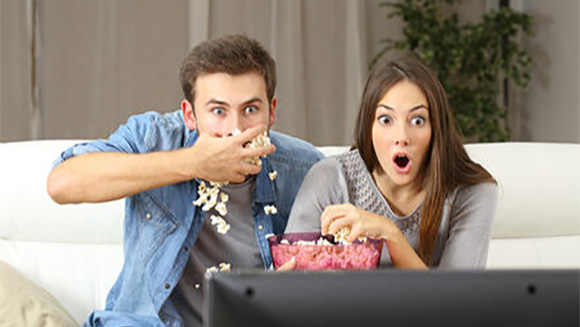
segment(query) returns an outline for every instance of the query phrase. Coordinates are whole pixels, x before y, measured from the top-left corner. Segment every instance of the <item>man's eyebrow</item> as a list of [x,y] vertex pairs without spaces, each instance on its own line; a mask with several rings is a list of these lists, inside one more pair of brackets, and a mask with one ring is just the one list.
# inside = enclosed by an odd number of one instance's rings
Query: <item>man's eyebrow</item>
[[[418,110],[423,108],[424,109],[428,110],[427,106],[423,104],[420,104],[410,109],[409,111],[413,111]],[[393,110],[395,109],[387,105],[381,104],[380,103],[378,107],[381,107],[388,110]]]
[[227,102],[220,100],[212,98],[206,104],[206,106],[212,104],[220,105],[224,106],[228,106],[229,104]]
[[243,102],[244,105],[246,105],[256,102],[263,103],[263,100],[261,98],[257,97],[254,97],[248,100]]

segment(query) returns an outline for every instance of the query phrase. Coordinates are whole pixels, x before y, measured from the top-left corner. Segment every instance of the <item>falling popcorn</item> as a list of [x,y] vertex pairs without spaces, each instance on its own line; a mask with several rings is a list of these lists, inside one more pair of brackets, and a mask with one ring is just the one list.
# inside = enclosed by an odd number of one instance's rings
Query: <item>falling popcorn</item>
[[225,216],[227,213],[227,209],[225,203],[226,202],[219,202],[215,207],[215,209],[220,215]]
[[268,206],[264,206],[264,210],[267,215],[273,215],[277,213],[278,212],[276,207],[272,205],[266,205]]
[[220,271],[225,272],[229,272],[231,269],[231,264],[227,263],[220,263],[219,265]]
[[221,217],[215,215],[211,215],[210,220],[211,218],[211,224],[216,226],[218,233],[222,234],[226,234],[229,230],[231,226]]
[[219,269],[217,267],[213,266],[211,267],[206,269],[206,273],[212,273],[216,272],[215,273],[219,272]]
[[270,172],[269,175],[270,180],[272,180],[272,181],[276,179],[277,175],[277,171],[272,171],[274,172]]
[[206,273],[223,272],[229,272],[231,269],[231,264],[222,262],[222,263],[218,264],[219,268],[214,266],[211,267],[206,269]]
[[199,289],[200,288],[200,284],[195,284],[195,289]]

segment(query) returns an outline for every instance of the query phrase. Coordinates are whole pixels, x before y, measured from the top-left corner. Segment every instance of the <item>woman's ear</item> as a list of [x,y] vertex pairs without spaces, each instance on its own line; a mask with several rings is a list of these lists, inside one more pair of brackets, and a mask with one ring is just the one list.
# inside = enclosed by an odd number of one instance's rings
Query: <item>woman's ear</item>
[[191,130],[195,130],[196,128],[196,121],[193,107],[191,103],[188,100],[184,99],[181,103],[181,108],[185,124]]

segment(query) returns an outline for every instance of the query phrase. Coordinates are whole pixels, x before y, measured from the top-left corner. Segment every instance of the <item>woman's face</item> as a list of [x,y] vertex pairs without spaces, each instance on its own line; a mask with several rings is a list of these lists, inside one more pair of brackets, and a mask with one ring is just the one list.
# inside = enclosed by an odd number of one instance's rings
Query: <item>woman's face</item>
[[420,88],[412,82],[405,80],[394,85],[383,97],[378,103],[372,127],[372,141],[379,163],[373,172],[375,176],[386,176],[388,184],[393,187],[410,185],[414,183],[420,183],[421,173],[425,162],[431,139],[431,128],[428,104],[426,97]]

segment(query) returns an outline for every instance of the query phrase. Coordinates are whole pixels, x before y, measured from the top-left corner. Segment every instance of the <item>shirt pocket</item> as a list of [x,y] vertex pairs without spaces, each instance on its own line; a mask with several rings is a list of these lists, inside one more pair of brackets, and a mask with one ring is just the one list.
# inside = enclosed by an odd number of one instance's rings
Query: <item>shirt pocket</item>
[[174,216],[151,195],[147,191],[139,195],[139,201],[137,201],[135,211],[135,218],[138,222],[138,234],[136,235],[139,252],[143,253],[143,258],[145,262],[149,260],[153,252],[160,248],[162,244],[167,238],[172,233],[177,229],[178,223]]

